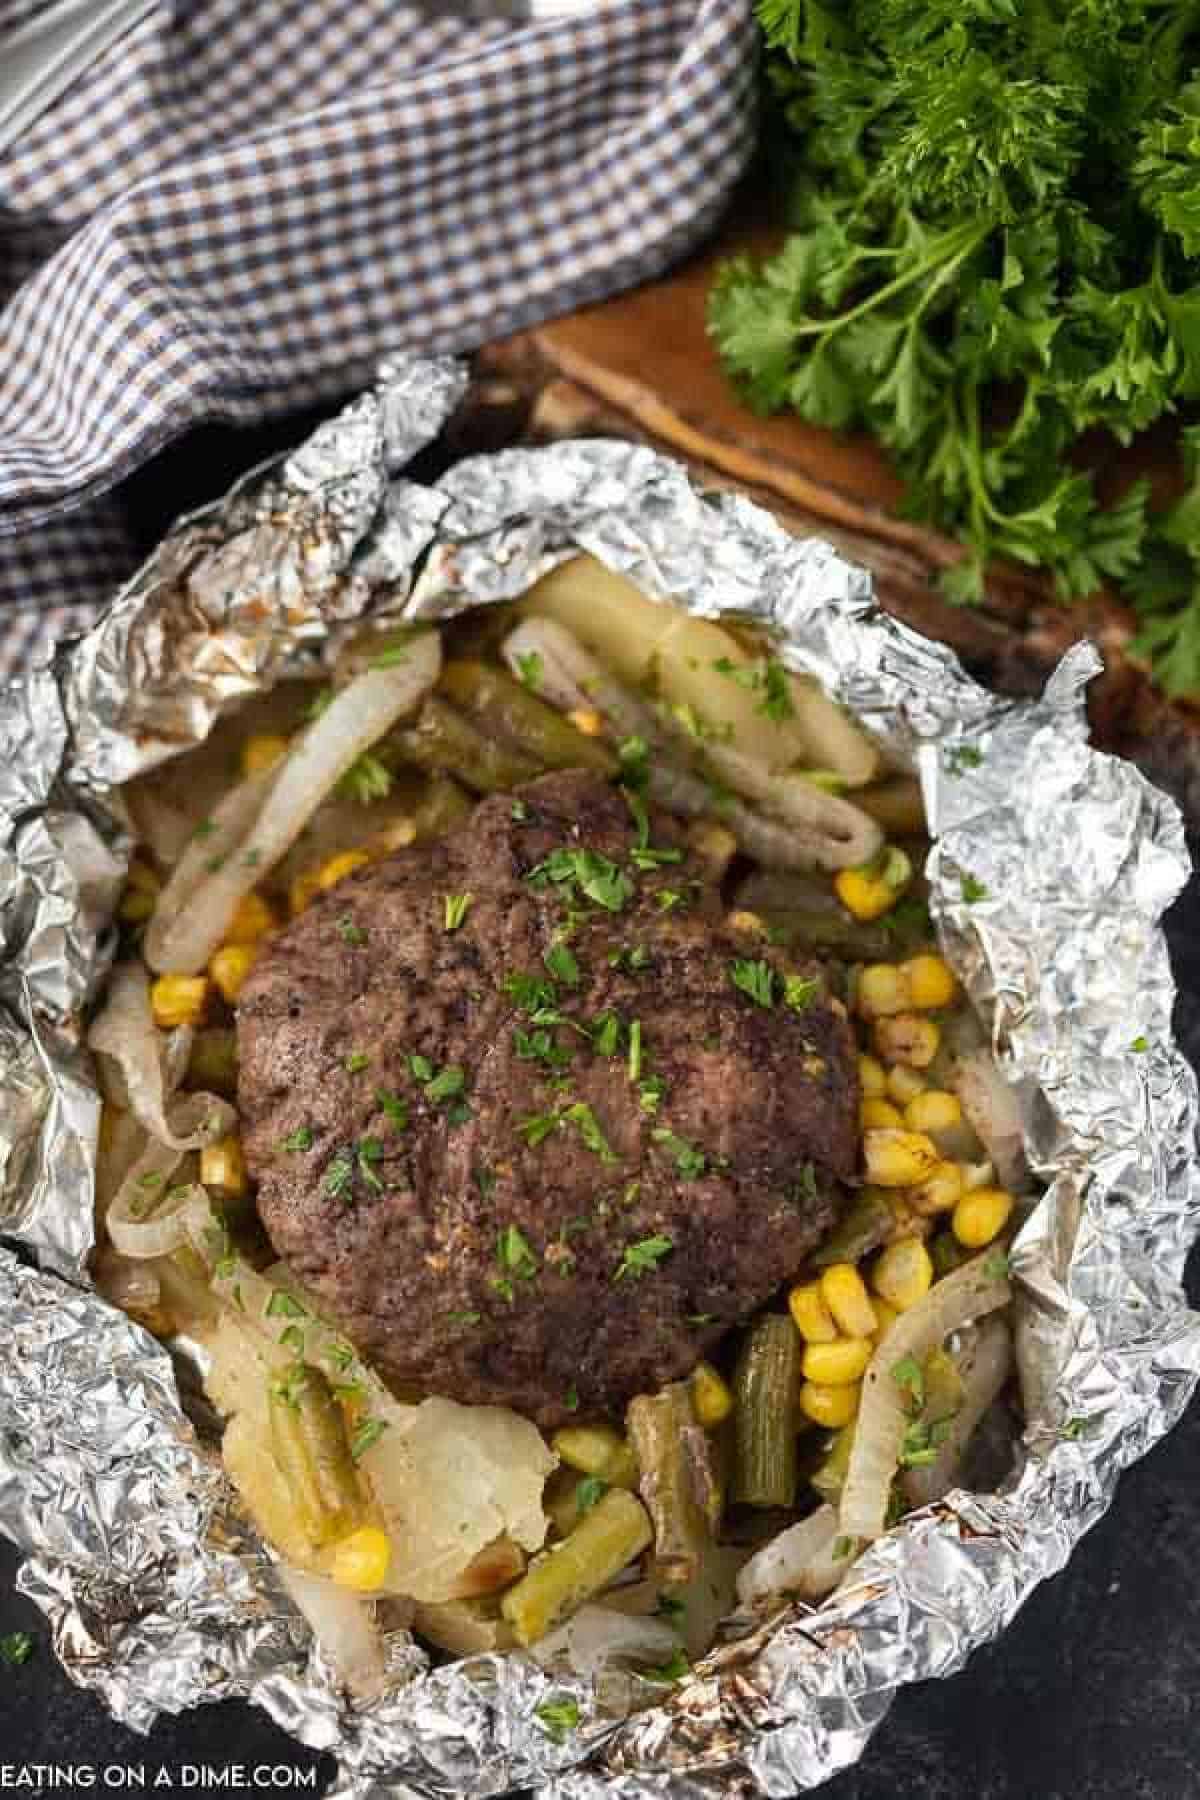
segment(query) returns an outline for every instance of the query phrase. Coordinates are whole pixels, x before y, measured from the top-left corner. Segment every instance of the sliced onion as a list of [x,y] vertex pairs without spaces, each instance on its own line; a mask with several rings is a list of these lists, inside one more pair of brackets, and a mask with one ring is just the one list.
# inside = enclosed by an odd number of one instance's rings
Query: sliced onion
[[399,718],[412,711],[437,680],[441,661],[440,640],[432,631],[410,641],[404,661],[388,668],[373,668],[351,681],[296,741],[286,757],[269,772],[272,780],[250,829],[223,853],[218,849],[209,856],[204,880],[193,888],[184,906],[162,910],[171,882],[165,890],[146,936],[146,955],[157,970],[193,974],[204,967],[221,940],[239,900],[280,860],[323,800],[363,751],[371,747]]
[[112,1203],[130,1170],[146,1147],[147,1133],[129,1110],[114,1107],[110,1104],[105,1111],[105,1122],[97,1152],[95,1184],[96,1221],[102,1224]]
[[544,1667],[562,1660],[579,1676],[591,1677],[615,1662],[636,1662],[650,1665],[666,1663],[680,1648],[679,1636],[666,1620],[624,1612],[592,1602],[581,1607],[570,1620],[535,1643],[528,1653]]
[[981,1049],[967,1052],[955,1060],[951,1081],[967,1120],[983,1144],[1003,1187],[1013,1192],[1021,1192],[1028,1183],[1029,1171],[1025,1154],[1022,1122],[1015,1093],[999,1069],[990,1051]]
[[145,933],[143,948],[148,962],[155,969],[161,968],[162,944],[176,928],[197,894],[217,866],[236,853],[253,826],[280,772],[279,762],[248,777],[224,795],[205,822],[204,834],[194,834],[161,892]]
[[186,1066],[191,1038],[165,1037],[155,1027],[151,1010],[149,979],[140,961],[118,964],[110,978],[105,1007],[93,1022],[88,1037],[89,1046],[99,1057],[111,1059],[121,1080],[130,1110],[144,1130],[160,1143],[180,1151],[202,1147],[229,1131],[235,1119],[234,1108],[217,1096],[199,1093],[171,1098]]
[[387,1669],[384,1645],[376,1627],[373,1603],[327,1580],[282,1563],[278,1566],[282,1584],[310,1627],[320,1647],[341,1680],[353,1693],[364,1697],[380,1690]]
[[137,837],[148,846],[157,861],[167,868],[173,868],[194,836],[197,820],[194,814],[168,801],[149,784],[139,783],[127,797]]
[[103,1253],[96,1270],[96,1288],[111,1304],[130,1314],[150,1314],[158,1307],[161,1297],[161,1283],[156,1269],[147,1262],[128,1259],[110,1250]]
[[704,743],[704,759],[724,783],[788,826],[794,838],[808,850],[811,864],[828,869],[854,867],[870,861],[883,845],[883,834],[877,823],[852,803],[825,791],[796,774],[774,773],[755,758],[734,746],[715,741]]
[[923,1506],[942,1498],[956,1482],[966,1449],[979,1423],[1006,1384],[1013,1367],[1012,1338],[1004,1318],[992,1315],[983,1322],[956,1362],[964,1385],[960,1406],[950,1422],[949,1433],[939,1448],[936,1460],[931,1466],[905,1471],[902,1483],[906,1497],[912,1506]]
[[988,1273],[995,1258],[986,1251],[936,1283],[926,1295],[895,1321],[875,1353],[864,1377],[861,1405],[840,1505],[840,1530],[845,1536],[872,1539],[884,1533],[891,1485],[898,1468],[905,1431],[912,1422],[906,1403],[906,1391],[892,1378],[895,1365],[910,1355],[920,1364],[953,1331],[1009,1303],[1012,1288],[1005,1277]]
[[741,1570],[737,1580],[737,1596],[742,1605],[752,1607],[765,1600],[787,1595],[815,1604],[837,1588],[849,1565],[848,1558],[835,1556],[834,1547],[842,1533],[835,1507],[825,1504],[807,1518],[781,1533],[755,1553]]
[[153,1143],[132,1170],[110,1208],[106,1224],[110,1243],[122,1255],[138,1262],[168,1257],[185,1244],[201,1242],[215,1221],[207,1191],[197,1184],[185,1184],[167,1194],[167,1184],[182,1153]]

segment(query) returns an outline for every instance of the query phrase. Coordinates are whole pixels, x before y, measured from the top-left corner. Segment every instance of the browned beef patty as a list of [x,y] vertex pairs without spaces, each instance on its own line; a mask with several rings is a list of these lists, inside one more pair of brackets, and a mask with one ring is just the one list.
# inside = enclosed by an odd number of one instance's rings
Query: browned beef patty
[[[784,963],[776,952],[734,937],[721,923],[719,897],[690,859],[657,861],[683,847],[674,822],[653,812],[641,843],[624,796],[597,777],[568,772],[484,801],[460,829],[433,845],[402,851],[338,884],[270,944],[243,990],[238,1010],[239,1102],[261,1217],[276,1249],[367,1357],[397,1384],[473,1402],[507,1403],[549,1427],[577,1415],[618,1415],[629,1398],[678,1376],[795,1272],[835,1219],[835,1182],[854,1173],[858,1092],[853,1041],[843,1010],[821,988],[784,999]],[[732,981],[735,960],[763,963],[771,1004],[763,1005]]]

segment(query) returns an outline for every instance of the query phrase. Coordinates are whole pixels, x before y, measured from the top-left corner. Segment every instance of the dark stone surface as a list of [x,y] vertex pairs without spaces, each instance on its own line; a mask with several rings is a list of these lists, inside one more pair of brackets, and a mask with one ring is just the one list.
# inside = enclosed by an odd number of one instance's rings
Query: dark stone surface
[[[1085,1540],[1066,1571],[1036,1593],[1010,1630],[952,1679],[903,1690],[860,1764],[820,1790],[829,1800],[1200,1800],[1200,1604],[1195,1593],[1200,1551],[1200,1408],[1195,1405],[1168,1439],[1125,1476],[1111,1512]],[[321,1792],[332,1777],[332,1763],[294,1744],[257,1711],[232,1702],[161,1721],[147,1739],[115,1726],[97,1700],[72,1685],[55,1662],[39,1614],[12,1590],[17,1555],[0,1541],[0,1633],[27,1629],[37,1641],[36,1655],[22,1668],[0,1668],[0,1790],[8,1767],[31,1763],[145,1766],[148,1792],[183,1793],[187,1764],[218,1771],[232,1764],[274,1764],[317,1773]],[[214,427],[172,451],[138,479],[137,510],[148,546],[173,514],[222,491],[236,470],[296,440],[305,422],[293,421],[248,435]],[[1200,1057],[1200,881],[1195,876],[1168,924],[1181,994],[1176,1034],[1195,1065]],[[1200,1259],[1194,1257],[1188,1284],[1193,1304],[1200,1304]],[[170,1786],[152,1787],[158,1770],[168,1770]]]

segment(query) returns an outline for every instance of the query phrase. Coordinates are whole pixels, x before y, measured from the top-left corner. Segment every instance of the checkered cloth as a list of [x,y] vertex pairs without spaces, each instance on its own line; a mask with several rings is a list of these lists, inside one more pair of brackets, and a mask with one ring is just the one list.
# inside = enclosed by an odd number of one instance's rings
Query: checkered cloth
[[[26,131],[0,164],[0,672],[24,665],[59,634],[89,622],[135,562],[117,483],[167,441],[203,419],[251,423],[361,386],[387,348],[465,350],[647,278],[676,259],[710,227],[746,161],[752,136],[754,32],[750,0],[530,1],[526,22],[453,18],[446,0],[163,0]],[[0,1],[0,26],[37,8]]]

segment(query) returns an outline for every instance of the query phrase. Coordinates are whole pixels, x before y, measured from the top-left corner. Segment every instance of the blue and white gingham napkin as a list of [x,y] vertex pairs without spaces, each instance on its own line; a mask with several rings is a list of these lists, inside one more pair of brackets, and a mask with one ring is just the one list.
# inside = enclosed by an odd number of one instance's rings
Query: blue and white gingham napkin
[[[204,419],[254,422],[361,386],[388,348],[465,350],[649,277],[675,260],[709,229],[746,162],[752,140],[754,33],[751,0],[528,0],[526,20],[452,16],[447,0],[160,0],[0,156],[0,672],[24,666],[64,632],[89,623],[135,561],[116,485],[169,439]],[[0,0],[0,57],[6,29],[38,8]]]

